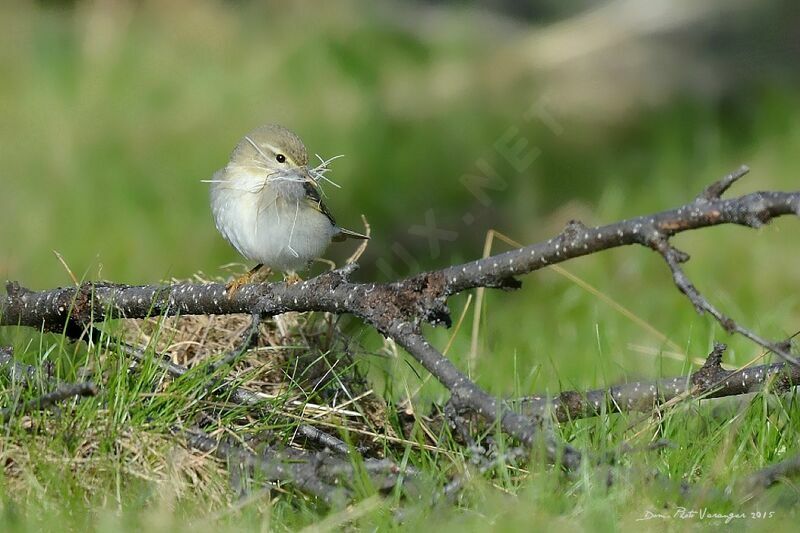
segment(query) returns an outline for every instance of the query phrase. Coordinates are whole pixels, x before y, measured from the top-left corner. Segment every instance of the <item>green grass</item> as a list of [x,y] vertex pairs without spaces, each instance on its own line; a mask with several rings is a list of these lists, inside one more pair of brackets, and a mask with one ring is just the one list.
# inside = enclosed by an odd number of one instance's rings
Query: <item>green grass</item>
[[[22,339],[16,338],[19,359],[41,367],[48,361],[56,362],[54,373],[58,378],[76,381],[79,369],[88,367],[103,377],[100,397],[67,403],[57,413],[38,413],[16,418],[4,426],[3,446],[4,476],[0,484],[5,494],[0,521],[7,530],[140,528],[208,531],[263,528],[290,529],[318,522],[329,510],[290,488],[262,495],[256,480],[250,486],[257,496],[238,501],[223,463],[186,451],[167,431],[172,424],[193,420],[199,411],[218,413],[218,419],[206,429],[230,428],[241,438],[268,430],[287,440],[293,432],[294,420],[281,414],[300,389],[293,387],[259,409],[214,409],[219,402],[200,394],[209,377],[202,370],[171,383],[155,365],[144,365],[131,372],[125,356],[103,342],[90,349],[59,342],[61,338],[48,334],[44,345],[56,347],[49,352],[33,344],[25,351]],[[639,414],[612,415],[560,425],[557,433],[577,447],[599,454],[613,450],[624,438],[637,447],[664,438],[672,445],[662,450],[629,454],[614,471],[620,477],[612,488],[605,487],[604,468],[588,466],[570,478],[534,459],[522,468],[501,463],[483,475],[475,473],[455,503],[434,503],[436,491],[450,476],[471,468],[463,448],[444,432],[432,452],[409,445],[376,444],[383,454],[422,471],[410,497],[397,492],[374,499],[375,491],[367,480],[354,483],[356,499],[367,502],[368,511],[355,522],[361,527],[416,527],[517,529],[535,519],[537,524],[565,524],[596,529],[631,526],[648,511],[674,513],[677,506],[704,508],[716,513],[775,512],[775,517],[760,524],[766,527],[789,526],[795,519],[796,490],[790,486],[776,488],[752,501],[740,502],[741,494],[725,495],[724,488],[754,470],[795,452],[800,425],[794,396],[757,395],[751,398],[704,403],[684,402],[655,419]],[[419,386],[413,373],[392,370],[392,388],[397,392]],[[291,367],[297,349],[287,348],[273,355]],[[681,481],[695,485],[700,494],[688,498],[678,493]],[[527,392],[526,375],[514,373],[511,380],[520,384],[514,392]],[[4,405],[16,400],[14,387],[3,387]],[[249,385],[256,367],[249,363],[240,378]],[[414,403],[421,413],[429,404],[420,397]],[[398,420],[390,403],[385,420]],[[659,481],[648,480],[647,471],[663,475]],[[319,391],[307,400],[318,403],[325,391]],[[370,367],[371,359],[364,354],[358,365]],[[749,519],[738,527],[760,525],[757,520]],[[36,389],[24,392],[22,399],[38,395]],[[356,431],[347,440],[365,442]],[[316,356],[338,356],[326,350]],[[290,381],[302,382],[302,371]],[[402,526],[395,522],[401,512]],[[161,331],[156,323],[151,333]]]
[[[672,207],[689,200],[712,180],[746,162],[754,170],[730,194],[762,189],[797,189],[800,157],[800,103],[795,86],[785,80],[758,79],[737,89],[722,105],[687,93],[609,125],[564,115],[561,136],[522,118],[541,80],[524,80],[499,89],[483,76],[497,43],[459,23],[458,12],[437,36],[411,30],[362,3],[323,9],[311,20],[297,8],[197,3],[196,7],[72,8],[0,6],[0,184],[0,275],[36,289],[72,282],[51,251],[59,251],[78,278],[145,283],[202,272],[224,276],[223,264],[239,260],[213,228],[204,183],[247,129],[275,119],[299,131],[314,153],[347,155],[333,167],[342,189],[329,189],[331,207],[343,224],[357,229],[362,212],[369,218],[374,236],[358,277],[382,280],[379,258],[400,273],[478,257],[486,231],[493,227],[524,243],[550,238],[572,217],[596,224]],[[73,380],[87,368],[101,385],[100,397],[65,403],[59,411],[20,416],[0,428],[0,528],[4,531],[83,530],[225,531],[298,528],[327,520],[335,530],[346,518],[288,487],[240,501],[224,464],[186,451],[167,429],[215,406],[199,396],[207,377],[199,372],[171,382],[152,364],[129,371],[129,361],[114,345],[73,344],[59,335],[3,327],[0,345],[13,345],[20,360],[38,366],[50,364],[59,378]],[[581,450],[608,451],[626,439],[639,446],[665,437],[672,447],[626,456],[620,482],[607,489],[602,471],[588,468],[571,477],[544,465],[537,455],[520,469],[502,464],[483,475],[476,473],[456,502],[432,504],[434,494],[450,477],[472,467],[463,447],[444,431],[435,451],[377,441],[379,452],[423,471],[415,496],[395,492],[376,498],[368,482],[356,480],[356,526],[367,529],[477,530],[679,528],[700,520],[636,522],[648,511],[672,514],[679,505],[722,512],[775,512],[771,519],[734,520],[734,529],[790,529],[797,520],[798,488],[787,482],[746,503],[723,491],[687,499],[678,492],[679,483],[720,490],[755,470],[798,452],[800,424],[795,394],[680,404],[652,420],[638,414],[610,415],[561,425],[559,435]],[[426,331],[441,349],[453,338],[448,355],[493,395],[509,396],[606,386],[623,381],[685,374],[693,368],[686,358],[703,359],[716,339],[730,344],[725,363],[744,365],[760,353],[756,346],[725,333],[710,317],[699,316],[673,286],[662,260],[648,250],[627,247],[563,265],[657,331],[657,335],[551,269],[525,277],[519,292],[488,292],[482,311],[479,357],[469,362],[472,307],[459,329]],[[761,230],[717,227],[679,236],[674,243],[693,256],[686,268],[701,291],[736,319],[768,338],[782,338],[800,329],[800,220],[784,218]],[[394,405],[411,391],[419,414],[448,398],[445,390],[401,352],[396,359],[378,336],[353,320],[345,320],[347,334],[358,340],[354,365],[388,407],[378,419],[391,426],[401,418]],[[244,436],[268,430],[287,442],[297,424],[287,400],[301,396],[297,385],[276,375],[304,378],[297,348],[253,357],[279,374],[259,374],[253,365],[236,368],[238,379],[255,386],[265,381],[287,385],[255,418],[239,410],[218,409],[213,427],[234,428]],[[492,146],[513,125],[542,153],[526,172],[517,172]],[[504,190],[488,190],[491,205],[483,207],[458,181],[484,157],[508,183]],[[459,233],[437,256],[407,230],[424,223],[427,209],[433,209],[439,226]],[[162,346],[190,334],[150,324],[141,336],[132,325],[106,324],[107,332]],[[341,344],[308,347],[303,356],[332,363],[341,358]],[[39,388],[19,393],[2,377],[0,407],[40,394]],[[216,327],[212,358],[236,338],[236,329]],[[465,309],[466,294],[450,301],[454,319]],[[419,263],[410,267],[391,247],[404,247]],[[303,401],[324,404],[330,390],[321,390]],[[643,472],[660,472],[662,482],[648,481]],[[461,221],[467,211],[477,216],[470,226]],[[332,249],[338,261],[352,250]],[[341,435],[357,442],[362,433]]]

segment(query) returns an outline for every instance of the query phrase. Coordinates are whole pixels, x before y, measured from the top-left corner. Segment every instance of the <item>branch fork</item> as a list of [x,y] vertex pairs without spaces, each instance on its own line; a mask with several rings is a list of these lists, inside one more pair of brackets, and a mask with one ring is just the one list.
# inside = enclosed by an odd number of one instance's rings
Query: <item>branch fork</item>
[[[396,342],[446,386],[460,405],[471,409],[526,445],[531,445],[540,430],[530,417],[511,410],[505,402],[483,391],[425,339],[421,329],[424,324],[447,325],[451,322],[446,300],[454,294],[480,287],[511,289],[519,287],[517,277],[551,265],[612,248],[637,244],[647,246],[661,255],[670,270],[676,287],[691,301],[697,311],[711,314],[727,332],[737,333],[770,350],[795,367],[798,363],[785,344],[764,339],[720,312],[703,297],[679,265],[690,257],[671,246],[669,239],[678,233],[723,224],[757,227],[783,215],[800,216],[800,192],[758,192],[724,200],[721,196],[748,171],[744,166],[706,188],[695,200],[678,208],[592,228],[573,220],[559,235],[546,241],[470,262],[423,273],[391,283],[363,283],[350,281],[355,263],[296,284],[272,283],[245,285],[229,299],[220,283],[129,286],[109,283],[90,283],[80,286],[32,292],[14,283],[8,284],[6,297],[0,300],[0,325],[14,325],[65,331],[75,339],[90,324],[114,317],[141,318],[160,315],[223,314],[244,313],[256,316],[269,316],[292,311],[322,311],[338,314],[351,313]],[[582,459],[579,452],[545,434],[549,459],[575,469]]]

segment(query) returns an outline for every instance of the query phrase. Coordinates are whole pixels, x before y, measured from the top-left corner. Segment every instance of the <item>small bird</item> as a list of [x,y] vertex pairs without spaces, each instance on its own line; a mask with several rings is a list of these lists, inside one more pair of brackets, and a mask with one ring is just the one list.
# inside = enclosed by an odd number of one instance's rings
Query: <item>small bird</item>
[[257,262],[257,266],[228,285],[227,292],[229,297],[243,284],[249,282],[262,267],[286,273],[288,282],[298,281],[296,271],[307,266],[310,261],[322,255],[331,241],[343,241],[349,238],[368,240],[368,236],[339,227],[319,194],[319,180],[324,179],[330,160],[322,162],[316,168],[309,168],[306,147],[295,133],[277,124],[267,124],[248,133],[236,146],[227,165],[215,173],[211,181],[210,193],[211,207],[217,229],[230,244],[246,259]]

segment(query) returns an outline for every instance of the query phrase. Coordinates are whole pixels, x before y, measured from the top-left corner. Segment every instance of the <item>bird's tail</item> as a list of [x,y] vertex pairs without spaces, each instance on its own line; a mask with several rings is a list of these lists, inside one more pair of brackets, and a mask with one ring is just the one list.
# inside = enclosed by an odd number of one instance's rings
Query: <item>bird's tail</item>
[[366,235],[353,231],[343,228],[337,228],[338,232],[334,236],[332,240],[338,242],[344,241],[348,239],[348,238],[353,239],[367,240],[371,238]]

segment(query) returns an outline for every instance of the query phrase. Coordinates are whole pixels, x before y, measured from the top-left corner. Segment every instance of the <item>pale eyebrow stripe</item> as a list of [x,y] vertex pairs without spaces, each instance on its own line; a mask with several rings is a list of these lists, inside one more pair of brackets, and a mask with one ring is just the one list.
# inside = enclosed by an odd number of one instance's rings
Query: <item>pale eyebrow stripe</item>
[[281,149],[273,145],[267,144],[266,146],[276,154],[283,154],[290,162],[296,166],[297,166],[297,162],[289,155],[285,152],[281,150]]
[[[261,149],[249,136],[244,136],[245,140],[254,147],[255,150],[263,157],[265,161],[269,161],[269,158]],[[281,150],[273,145],[267,144],[266,146],[272,151],[277,154],[279,153],[283,153]],[[292,164],[297,165],[296,161],[288,155],[283,154]]]

